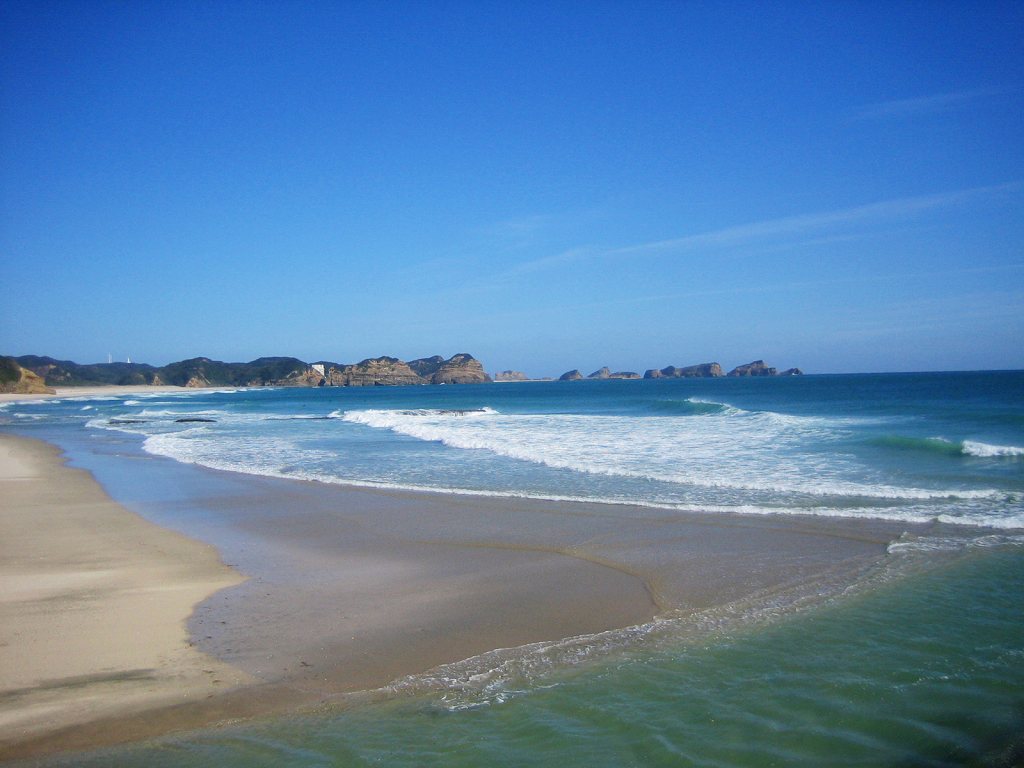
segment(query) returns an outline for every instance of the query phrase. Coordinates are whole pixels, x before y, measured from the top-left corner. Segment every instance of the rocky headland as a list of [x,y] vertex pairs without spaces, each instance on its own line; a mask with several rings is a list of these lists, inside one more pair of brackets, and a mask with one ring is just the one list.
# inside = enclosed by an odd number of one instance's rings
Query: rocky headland
[[44,379],[33,371],[23,368],[15,359],[8,357],[0,357],[0,393],[23,394],[52,394],[56,391],[46,385]]
[[409,367],[418,375],[432,384],[461,384],[490,382],[491,378],[486,374],[481,363],[471,355],[464,353],[459,353],[446,360],[439,356],[415,360],[409,363]]
[[[82,365],[69,361],[37,356],[25,356],[7,359],[45,386],[156,385],[190,387],[226,386],[239,387],[280,386],[303,387],[336,386],[386,386],[481,383],[490,381],[481,364],[471,354],[459,353],[448,359],[437,356],[407,362],[388,356],[370,358],[350,365],[323,361],[311,364],[292,357],[264,357],[245,363],[228,363],[204,357],[193,358],[158,367],[139,363],[105,363]],[[11,372],[8,377],[13,383],[16,373]]]

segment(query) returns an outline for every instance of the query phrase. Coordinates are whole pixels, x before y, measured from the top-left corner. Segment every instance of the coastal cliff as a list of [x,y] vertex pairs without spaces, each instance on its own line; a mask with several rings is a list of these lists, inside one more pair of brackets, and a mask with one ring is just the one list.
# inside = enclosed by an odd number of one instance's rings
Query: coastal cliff
[[19,365],[15,359],[8,357],[0,357],[0,392],[18,394],[52,394],[56,391],[46,385],[44,379],[31,370],[26,369]]
[[484,370],[482,364],[471,355],[464,353],[459,353],[446,360],[438,356],[411,361],[408,366],[418,375],[433,384],[465,384],[490,382],[492,380]]
[[428,383],[425,379],[416,374],[408,364],[394,357],[384,356],[367,359],[355,364],[329,367],[326,372],[325,381],[326,386],[386,386],[419,385]]
[[408,363],[393,357],[370,358],[354,364],[344,364],[325,361],[310,364],[293,357],[264,357],[245,363],[231,363],[200,357],[175,362],[159,368],[141,363],[102,363],[85,365],[38,356],[10,358],[13,364],[53,386],[122,385],[131,384],[168,385],[192,388],[213,386],[250,387],[387,386],[489,382],[490,378],[472,354],[460,353],[446,360],[439,356],[425,358]]

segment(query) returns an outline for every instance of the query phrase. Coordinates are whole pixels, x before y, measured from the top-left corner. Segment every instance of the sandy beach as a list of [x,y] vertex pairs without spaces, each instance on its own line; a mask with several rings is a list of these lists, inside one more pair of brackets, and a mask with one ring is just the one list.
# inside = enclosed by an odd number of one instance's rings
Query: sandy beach
[[187,388],[171,386],[131,385],[99,385],[95,386],[55,387],[53,393],[38,393],[28,394],[0,393],[0,403],[27,401],[40,399],[93,396],[101,395],[156,394],[195,391]]
[[249,676],[194,649],[184,624],[196,603],[219,590],[242,581],[240,574],[224,566],[213,548],[150,524],[112,501],[86,472],[64,466],[57,449],[41,442],[0,434],[0,691],[0,757],[10,753],[12,745],[91,720],[121,716],[143,708],[200,700],[225,688],[248,682]]
[[174,731],[327,703],[342,706],[345,696],[488,652],[642,624],[657,616],[690,614],[804,585],[841,582],[878,561],[907,525],[874,521],[745,517],[674,513],[654,525],[652,539],[637,540],[632,521],[644,512],[626,506],[366,489],[215,471],[138,453],[117,456],[99,476],[103,487],[89,473],[65,465],[57,448],[36,440],[0,433],[0,563],[0,759],[133,741]]

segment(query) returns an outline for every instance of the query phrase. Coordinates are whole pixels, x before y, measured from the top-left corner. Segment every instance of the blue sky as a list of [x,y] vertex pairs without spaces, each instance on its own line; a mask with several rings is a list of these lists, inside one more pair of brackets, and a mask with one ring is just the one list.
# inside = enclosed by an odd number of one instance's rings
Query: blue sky
[[283,355],[348,362],[383,353],[405,358],[470,351],[492,371],[512,368],[552,376],[571,368],[633,370],[718,360],[727,368],[756,358],[813,372],[1024,368],[1024,3],[266,2],[3,2],[0,9],[0,353],[45,354],[86,363],[127,357],[156,364],[201,355],[227,360]]

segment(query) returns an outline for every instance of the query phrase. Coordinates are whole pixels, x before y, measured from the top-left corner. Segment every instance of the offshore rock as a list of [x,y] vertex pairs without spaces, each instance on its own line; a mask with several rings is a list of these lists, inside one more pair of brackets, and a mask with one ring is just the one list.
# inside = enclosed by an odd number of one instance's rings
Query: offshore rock
[[520,371],[506,370],[496,374],[495,373],[494,380],[498,382],[523,381],[529,380],[527,375]]
[[562,374],[559,378],[558,381],[573,381],[582,380],[583,377],[579,370],[575,369]]
[[790,368],[778,374],[781,376],[795,376],[804,375],[804,372],[799,368]]
[[743,377],[774,376],[778,374],[777,369],[767,366],[763,360],[757,360],[750,363],[738,366],[729,372],[728,376],[733,377]]
[[486,374],[481,363],[468,353],[458,353],[445,361],[440,355],[411,361],[408,366],[414,373],[432,384],[459,384],[482,383],[490,382],[491,378]]
[[626,371],[613,372],[606,366],[605,366],[586,377],[588,379],[604,380],[613,379],[638,379],[642,377],[637,372]]
[[720,377],[724,375],[723,370],[718,362],[707,363],[682,367],[669,366],[659,370],[652,369],[645,372],[644,378],[648,379],[665,378],[695,378]]
[[0,357],[0,392],[19,394],[54,394],[55,390],[45,385],[44,379],[33,371],[23,368],[11,357]]

